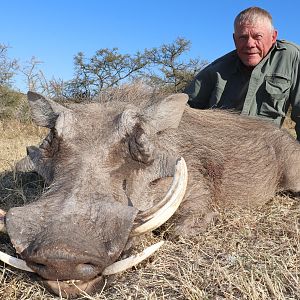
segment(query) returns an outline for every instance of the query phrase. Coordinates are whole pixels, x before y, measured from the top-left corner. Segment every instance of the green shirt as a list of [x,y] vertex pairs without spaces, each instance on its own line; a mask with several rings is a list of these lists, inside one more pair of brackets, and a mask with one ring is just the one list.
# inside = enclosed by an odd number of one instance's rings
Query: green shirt
[[257,116],[268,119],[272,121],[280,127],[283,122],[290,104],[292,108],[292,118],[296,123],[295,127],[297,135],[297,139],[300,141],[300,48],[298,45],[285,41],[278,40],[268,54],[251,72],[242,63],[238,57],[235,50],[218,59],[199,72],[192,83],[188,86],[185,92],[189,95],[189,101],[188,103],[191,107],[203,109],[210,108],[220,108],[238,110],[244,115]]

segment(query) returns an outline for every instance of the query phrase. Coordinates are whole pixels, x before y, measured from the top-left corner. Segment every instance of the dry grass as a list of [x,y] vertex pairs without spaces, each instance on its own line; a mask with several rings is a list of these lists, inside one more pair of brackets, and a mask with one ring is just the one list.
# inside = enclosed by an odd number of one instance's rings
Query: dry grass
[[285,119],[283,124],[282,127],[287,130],[290,134],[296,138],[296,133],[294,129],[295,127],[295,122],[291,120],[291,106],[288,111],[287,116]]
[[[143,238],[137,251],[166,237],[166,242],[159,252],[136,268],[115,277],[110,277],[104,289],[92,297],[83,294],[82,299],[217,299],[260,299],[300,299],[300,199],[282,195],[276,197],[263,206],[254,210],[232,211],[226,211],[221,213],[212,227],[205,233],[190,240],[181,239],[177,241],[167,241],[168,226],[172,226],[171,222],[156,232]],[[15,178],[10,170],[14,162],[25,154],[25,145],[38,144],[44,132],[32,125],[25,127],[17,123],[0,123],[0,207],[5,209],[28,202],[41,193],[43,186],[38,177],[34,175]],[[42,287],[34,276],[13,269],[0,263],[0,299],[14,300],[27,299],[37,300],[42,299],[48,300],[61,298],[50,294]],[[7,237],[3,235],[0,239],[0,249],[13,255],[13,249]]]
[[31,145],[39,144],[41,140],[45,133],[45,129],[40,128],[32,124],[23,124],[16,120],[4,121],[0,121],[0,171],[12,169],[14,162],[20,159],[26,155],[26,146]]

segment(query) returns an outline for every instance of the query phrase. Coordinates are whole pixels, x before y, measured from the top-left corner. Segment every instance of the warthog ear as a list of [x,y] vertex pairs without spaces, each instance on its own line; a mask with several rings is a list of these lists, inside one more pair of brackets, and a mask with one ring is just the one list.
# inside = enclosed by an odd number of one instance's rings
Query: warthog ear
[[177,94],[173,94],[169,96],[158,102],[153,103],[148,106],[145,111],[145,117],[147,118],[147,122],[150,126],[150,130],[155,132],[162,131],[166,129],[175,129],[178,127],[188,100],[188,95],[183,93],[179,93]]
[[28,99],[31,110],[32,116],[33,119],[36,124],[43,127],[52,128],[55,126],[55,123],[60,113],[66,109],[65,107],[45,98],[41,95],[37,93],[29,91],[27,94]]
[[32,171],[36,171],[39,175],[41,175],[48,184],[52,182],[53,176],[53,172],[52,168],[51,157],[48,157],[49,155],[47,150],[40,147],[30,146],[28,147],[27,148],[27,160],[31,162],[31,166],[33,167]]
[[27,156],[23,158],[17,162],[16,161],[15,167],[15,171],[18,172],[28,172],[35,171],[35,166],[33,162],[30,157],[30,156],[27,155]]
[[57,152],[59,143],[58,139],[54,137],[54,132],[50,131],[44,139],[42,143],[39,147],[31,146],[27,147],[27,156],[20,161],[16,163],[15,168],[16,172],[27,172],[34,171],[41,175],[48,184],[52,182],[53,176],[53,164],[52,160],[55,153]]

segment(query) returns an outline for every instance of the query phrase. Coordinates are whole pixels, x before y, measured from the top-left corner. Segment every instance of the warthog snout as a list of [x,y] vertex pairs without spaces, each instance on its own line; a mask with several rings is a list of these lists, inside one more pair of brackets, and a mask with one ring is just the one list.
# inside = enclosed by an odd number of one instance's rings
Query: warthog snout
[[26,261],[28,266],[38,274],[45,279],[52,280],[88,280],[95,277],[101,273],[104,267],[102,266],[99,257],[98,260],[95,251],[86,251],[82,253],[81,249],[75,245],[58,242],[54,242],[44,246],[32,245],[23,251],[21,255]]

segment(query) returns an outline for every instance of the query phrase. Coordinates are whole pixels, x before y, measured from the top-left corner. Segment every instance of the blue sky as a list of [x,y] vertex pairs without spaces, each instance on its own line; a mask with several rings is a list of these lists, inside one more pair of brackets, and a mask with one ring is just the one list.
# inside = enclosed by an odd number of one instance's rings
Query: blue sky
[[[1,16],[0,43],[11,46],[8,53],[10,58],[17,58],[22,65],[33,56],[44,62],[40,67],[49,80],[52,76],[66,80],[71,79],[74,71],[73,57],[80,51],[91,57],[98,49],[118,47],[119,52],[132,54],[138,51],[174,42],[178,36],[191,41],[192,45],[189,57],[199,57],[204,60],[212,61],[234,48],[232,37],[234,17],[242,10],[250,6],[259,6],[267,10],[272,14],[275,26],[279,32],[279,38],[289,40],[300,45],[299,19],[300,1],[282,0],[273,1],[218,0],[213,1],[187,0],[183,1],[173,0],[153,0],[149,1],[137,0],[109,0],[105,1],[97,0],[72,1],[66,0],[39,1],[29,0],[1,0]],[[16,86],[22,90],[26,89],[21,79],[17,79]]]

